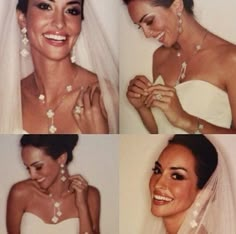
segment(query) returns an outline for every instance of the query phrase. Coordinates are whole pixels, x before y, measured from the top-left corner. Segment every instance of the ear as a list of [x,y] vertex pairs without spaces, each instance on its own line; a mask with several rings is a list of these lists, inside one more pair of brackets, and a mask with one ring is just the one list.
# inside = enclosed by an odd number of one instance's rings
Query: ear
[[60,164],[64,164],[65,165],[67,161],[67,153],[64,153],[57,158],[57,162]]
[[21,29],[25,27],[26,27],[26,18],[25,14],[21,11],[20,10],[16,10],[17,17],[18,21],[18,23]]
[[174,1],[171,6],[171,7],[175,14],[179,13],[183,13],[182,12],[184,9],[184,5],[183,0],[174,0]]

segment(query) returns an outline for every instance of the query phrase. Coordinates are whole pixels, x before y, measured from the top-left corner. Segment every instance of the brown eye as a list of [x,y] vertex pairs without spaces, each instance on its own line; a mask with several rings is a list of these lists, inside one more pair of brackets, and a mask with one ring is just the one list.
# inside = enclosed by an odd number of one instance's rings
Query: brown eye
[[172,176],[173,179],[176,180],[184,180],[185,179],[183,175],[181,175],[178,173],[173,173]]
[[36,6],[40,9],[43,10],[51,10],[51,6],[49,4],[45,3],[40,3]]
[[153,173],[156,174],[160,174],[161,172],[160,168],[159,167],[156,167],[152,168]]

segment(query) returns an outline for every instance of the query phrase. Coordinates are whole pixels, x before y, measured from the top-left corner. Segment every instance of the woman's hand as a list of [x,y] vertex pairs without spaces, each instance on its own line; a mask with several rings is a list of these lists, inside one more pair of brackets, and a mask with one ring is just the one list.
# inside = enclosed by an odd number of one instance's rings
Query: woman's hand
[[144,102],[149,93],[148,93],[147,89],[151,86],[151,82],[144,76],[140,75],[138,75],[130,81],[126,94],[129,101],[134,107],[135,108],[138,110],[143,107],[146,108]]
[[177,96],[175,88],[162,85],[158,84],[148,88],[148,92],[151,94],[145,99],[145,104],[148,108],[153,107],[157,107],[161,109],[168,119],[173,125],[177,127],[181,127],[183,126],[183,122],[187,116],[187,114],[183,109],[180,103],[178,96]]
[[108,126],[108,122],[102,111],[101,102],[101,94],[100,89],[97,84],[90,87],[89,86],[86,90],[82,89],[80,91],[76,105],[74,109],[74,116],[78,125],[78,126],[82,133],[91,134],[97,134],[108,133],[109,131]]
[[69,179],[71,182],[69,189],[74,191],[76,196],[75,202],[78,209],[81,207],[87,207],[88,205],[88,182],[80,175],[73,175],[75,176],[70,176]]

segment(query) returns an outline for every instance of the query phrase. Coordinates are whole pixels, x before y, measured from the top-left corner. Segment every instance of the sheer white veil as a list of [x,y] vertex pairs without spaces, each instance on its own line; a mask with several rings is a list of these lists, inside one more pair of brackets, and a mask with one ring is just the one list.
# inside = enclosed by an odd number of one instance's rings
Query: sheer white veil
[[[0,31],[1,35],[0,44],[0,101],[1,105],[0,110],[0,133],[13,133],[22,132],[21,94],[20,91],[20,80],[33,71],[33,66],[30,57],[26,58],[21,58],[19,54],[21,43],[20,39],[21,39],[20,31],[16,17],[16,10],[17,0],[10,0],[6,1],[1,1],[0,16]],[[102,24],[100,22],[98,15],[90,0],[84,0],[84,16],[85,18],[82,24],[82,31],[77,42],[75,47],[76,63],[96,73],[98,77],[106,110],[108,116],[109,128],[110,133],[118,133],[118,60],[114,54],[109,44],[110,42],[108,39]]]
[[[221,234],[225,233],[232,234],[236,233],[236,203],[235,205],[236,196],[233,191],[233,185],[234,181],[232,177],[232,174],[229,169],[229,165],[227,163],[227,155],[223,155],[218,148],[218,165],[216,169],[210,178],[207,183],[197,196],[194,202],[187,212],[185,219],[178,232],[178,234]],[[147,216],[143,233],[158,234],[167,234],[161,218],[154,217],[150,213]]]

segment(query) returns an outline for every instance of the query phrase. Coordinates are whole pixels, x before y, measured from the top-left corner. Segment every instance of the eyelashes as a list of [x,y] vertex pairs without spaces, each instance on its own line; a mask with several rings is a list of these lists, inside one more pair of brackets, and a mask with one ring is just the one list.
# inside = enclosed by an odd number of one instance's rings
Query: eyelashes
[[81,10],[75,7],[73,8],[71,8],[66,11],[66,13],[68,13],[72,15],[76,16],[81,14]]
[[[181,174],[176,172],[172,172],[170,175],[170,177],[174,180],[185,180],[185,176]],[[156,167],[152,168],[153,173],[156,175],[158,175],[162,173],[161,169],[157,166],[154,166]]]
[[[81,15],[81,9],[78,7],[70,7],[72,8],[67,8],[65,11],[65,13],[67,13],[71,15],[76,16]],[[42,3],[37,4],[37,7],[41,10],[49,11],[52,10],[52,6],[49,4],[44,2],[40,2]]]

